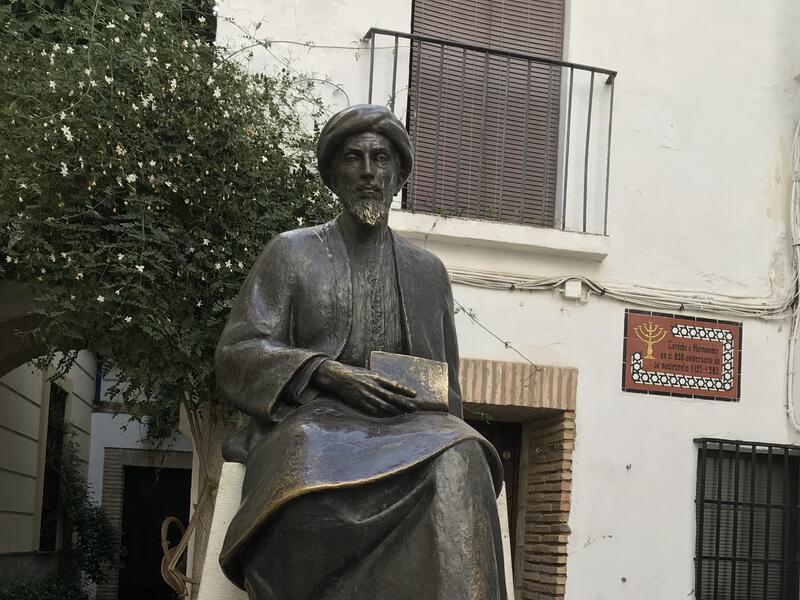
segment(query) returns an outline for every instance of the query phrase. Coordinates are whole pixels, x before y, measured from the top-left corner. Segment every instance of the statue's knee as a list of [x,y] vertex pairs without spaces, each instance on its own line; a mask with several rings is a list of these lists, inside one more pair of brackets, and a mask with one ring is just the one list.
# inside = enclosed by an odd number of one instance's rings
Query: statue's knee
[[462,472],[466,476],[472,476],[477,470],[488,474],[488,466],[484,450],[480,442],[471,439],[463,441],[448,449],[439,457],[438,461],[450,471]]

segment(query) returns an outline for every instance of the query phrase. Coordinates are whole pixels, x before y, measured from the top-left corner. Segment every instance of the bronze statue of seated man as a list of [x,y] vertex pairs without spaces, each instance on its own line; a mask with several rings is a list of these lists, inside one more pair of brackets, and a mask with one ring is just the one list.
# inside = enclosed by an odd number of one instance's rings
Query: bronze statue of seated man
[[[250,417],[250,424],[225,445],[225,459],[247,463],[241,506],[229,528],[220,560],[226,575],[254,600],[507,600],[496,498],[502,481],[502,467],[492,446],[463,421],[458,374],[458,354],[451,287],[440,259],[394,235],[388,227],[389,205],[411,172],[413,152],[405,127],[382,106],[358,105],[332,116],[322,131],[317,150],[320,175],[343,203],[343,213],[326,224],[282,233],[268,244],[249,274],[237,298],[216,350],[216,371],[223,396]],[[367,369],[372,350],[411,355],[448,364],[447,406]]]

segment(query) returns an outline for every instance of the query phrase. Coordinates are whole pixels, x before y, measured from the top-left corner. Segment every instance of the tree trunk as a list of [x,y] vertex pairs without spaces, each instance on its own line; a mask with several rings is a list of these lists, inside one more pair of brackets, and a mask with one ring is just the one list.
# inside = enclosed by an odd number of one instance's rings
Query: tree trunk
[[[188,549],[189,578],[199,582],[201,578],[214,508],[217,487],[223,462],[221,448],[225,440],[232,435],[237,428],[234,423],[223,423],[221,419],[215,419],[215,413],[221,413],[220,407],[204,408],[200,410],[194,428],[190,424],[190,417],[182,406],[181,411],[180,429],[183,434],[192,439],[194,448],[194,456],[192,474],[192,499],[191,514],[198,522],[193,535],[193,539]],[[192,585],[190,599],[196,599],[199,589],[199,585]],[[204,500],[202,496],[203,492],[209,485],[211,490],[208,498]]]

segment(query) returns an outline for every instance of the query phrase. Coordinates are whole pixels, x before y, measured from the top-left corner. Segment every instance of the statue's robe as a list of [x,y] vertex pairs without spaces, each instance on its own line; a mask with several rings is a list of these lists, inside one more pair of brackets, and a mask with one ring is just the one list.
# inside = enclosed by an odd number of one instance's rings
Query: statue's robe
[[241,289],[217,348],[217,377],[224,396],[251,417],[250,424],[225,445],[226,459],[247,463],[241,506],[229,528],[219,561],[230,580],[250,592],[251,600],[353,600],[370,599],[505,600],[502,555],[494,497],[502,483],[502,468],[493,447],[460,419],[463,410],[458,381],[458,355],[450,283],[442,263],[435,256],[391,234],[388,241],[397,293],[401,347],[386,349],[448,363],[450,413],[421,412],[395,417],[369,417],[309,385],[314,370],[324,359],[351,355],[348,341],[360,325],[353,323],[353,283],[347,246],[337,219],[321,226],[287,232],[276,237],[262,253]]

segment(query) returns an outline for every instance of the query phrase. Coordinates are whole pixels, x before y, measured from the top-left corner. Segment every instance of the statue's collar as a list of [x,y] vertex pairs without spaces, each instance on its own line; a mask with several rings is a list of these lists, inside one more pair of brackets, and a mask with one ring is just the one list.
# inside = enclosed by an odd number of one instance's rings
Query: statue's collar
[[[325,228],[335,230],[341,238],[342,243],[346,246],[348,245],[348,235],[341,222],[342,214],[339,215],[325,224]],[[386,229],[388,236],[384,239],[390,240],[393,246],[396,246],[397,239],[392,229],[387,225]]]

